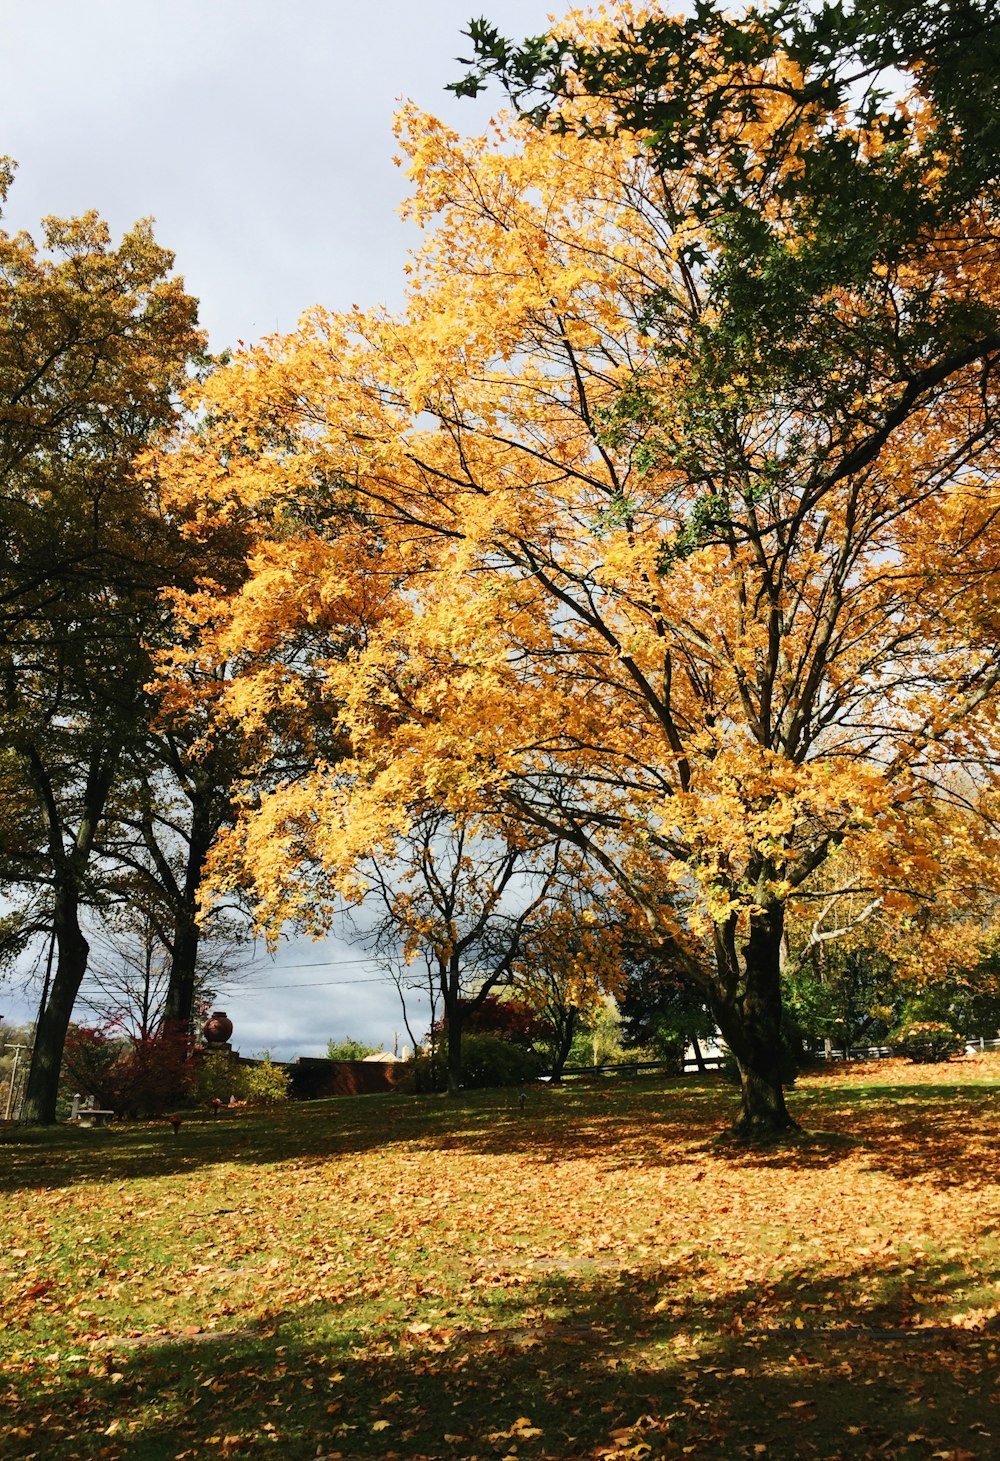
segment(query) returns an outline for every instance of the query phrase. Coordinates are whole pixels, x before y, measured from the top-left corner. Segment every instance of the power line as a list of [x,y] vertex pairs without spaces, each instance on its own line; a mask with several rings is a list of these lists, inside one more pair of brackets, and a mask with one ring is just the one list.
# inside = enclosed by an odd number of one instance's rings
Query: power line
[[378,961],[371,959],[344,959],[333,961],[327,959],[315,961],[306,961],[277,964],[271,960],[262,960],[245,966],[250,969],[265,967],[269,964],[276,969],[292,969],[322,967],[329,968],[335,968],[356,965],[374,965]]
[[238,986],[241,998],[253,997],[262,993],[278,990],[355,985],[394,982],[392,975],[385,975],[359,979],[315,981],[264,986],[259,985],[246,990],[242,986],[230,985],[229,989],[235,992]]

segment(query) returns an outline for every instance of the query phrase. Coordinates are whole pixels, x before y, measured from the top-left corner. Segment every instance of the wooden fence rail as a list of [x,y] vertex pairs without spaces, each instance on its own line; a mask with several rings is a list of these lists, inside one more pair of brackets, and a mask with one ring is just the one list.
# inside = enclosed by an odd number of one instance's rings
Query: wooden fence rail
[[[608,1074],[638,1075],[660,1071],[676,1074],[676,1063],[668,1061],[627,1061],[593,1066],[565,1066],[562,1078],[585,1078]],[[866,1047],[812,1051],[811,1059],[834,1062],[874,1060],[890,1058],[893,1053],[888,1046]],[[685,1057],[683,1074],[718,1070],[726,1058],[725,1054],[715,1053],[702,1055],[701,1065],[694,1057]],[[966,1051],[995,1051],[1000,1049],[1000,1039],[986,1039],[979,1037],[967,1041]]]

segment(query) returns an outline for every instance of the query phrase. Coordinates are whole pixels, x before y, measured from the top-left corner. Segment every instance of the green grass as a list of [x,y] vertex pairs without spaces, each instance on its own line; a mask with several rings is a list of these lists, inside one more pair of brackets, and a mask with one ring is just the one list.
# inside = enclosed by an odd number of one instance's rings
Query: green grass
[[977,1059],[929,1074],[895,1064],[803,1080],[791,1100],[808,1134],[769,1151],[730,1150],[713,1139],[734,1116],[735,1093],[714,1081],[636,1081],[532,1092],[523,1115],[510,1093],[475,1093],[459,1101],[383,1095],[186,1120],[176,1138],[167,1125],[5,1132],[0,1190],[3,1212],[0,1455],[157,1460],[221,1455],[534,1458],[731,1457],[997,1457],[1000,1444],[995,1385],[999,1345],[1000,1186],[994,1177],[1000,1061]]

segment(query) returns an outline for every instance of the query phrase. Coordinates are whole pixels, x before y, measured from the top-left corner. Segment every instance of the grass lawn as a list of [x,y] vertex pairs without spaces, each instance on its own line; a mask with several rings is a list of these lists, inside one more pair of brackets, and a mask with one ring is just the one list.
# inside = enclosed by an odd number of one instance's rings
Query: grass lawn
[[0,1456],[181,1459],[219,1456],[438,1458],[868,1458],[1000,1458],[1000,1183],[997,1176],[1000,1057],[983,1056],[925,1068],[885,1062],[802,1079],[791,1101],[810,1136],[769,1152],[736,1151],[712,1140],[735,1115],[736,1093],[715,1081],[626,1081],[531,1091],[523,1113],[511,1092],[481,1092],[466,1098],[374,1096],[186,1119],[176,1137],[165,1123],[95,1130],[5,1131],[1,1143]]

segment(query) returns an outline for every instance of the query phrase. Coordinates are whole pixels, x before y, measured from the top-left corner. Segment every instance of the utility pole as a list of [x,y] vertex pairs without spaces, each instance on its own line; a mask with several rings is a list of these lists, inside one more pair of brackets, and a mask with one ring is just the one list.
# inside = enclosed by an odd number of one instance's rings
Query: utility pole
[[4,1120],[9,1121],[11,1117],[15,1093],[17,1086],[17,1076],[20,1057],[22,1051],[30,1051],[30,1046],[18,1044],[12,1047],[14,1051],[14,1058],[11,1073]]

